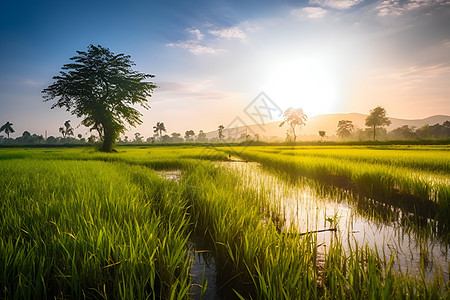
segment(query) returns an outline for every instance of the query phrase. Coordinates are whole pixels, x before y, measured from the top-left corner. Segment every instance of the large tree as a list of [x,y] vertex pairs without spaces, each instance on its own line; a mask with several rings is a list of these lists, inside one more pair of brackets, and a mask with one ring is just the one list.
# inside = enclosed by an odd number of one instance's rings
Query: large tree
[[77,51],[78,55],[70,58],[73,62],[63,66],[59,75],[52,78],[56,81],[43,91],[44,95],[44,101],[57,100],[50,108],[64,107],[73,114],[83,118],[82,124],[97,131],[103,143],[101,150],[107,152],[111,152],[114,143],[120,133],[124,132],[127,123],[133,126],[143,123],[140,118],[142,114],[133,106],[140,105],[146,109],[150,108],[147,101],[156,85],[146,80],[155,76],[131,70],[134,64],[129,55],[115,54],[108,49],[101,46],[88,45],[88,51]]
[[15,131],[12,127],[13,124],[8,121],[4,125],[0,127],[0,132],[5,131],[6,135],[7,134],[9,140],[10,136],[9,137],[10,133],[14,133]]
[[291,107],[286,110],[283,115],[284,120],[280,123],[279,127],[281,127],[285,124],[287,123],[291,128],[293,134],[294,140],[292,141],[296,142],[296,135],[295,128],[298,126],[306,125],[307,115],[303,113],[305,112],[300,108],[295,109]]
[[366,119],[365,121],[365,125],[373,128],[373,138],[375,141],[376,137],[376,131],[377,127],[381,127],[390,125],[391,121],[386,117],[386,111],[383,107],[379,106],[371,110],[369,115]]

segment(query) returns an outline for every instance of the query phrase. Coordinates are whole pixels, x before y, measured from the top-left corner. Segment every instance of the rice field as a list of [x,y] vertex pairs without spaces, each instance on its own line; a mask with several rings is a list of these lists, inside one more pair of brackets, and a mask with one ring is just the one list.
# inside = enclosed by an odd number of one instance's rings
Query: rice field
[[[88,148],[16,149],[0,149],[0,297],[7,299],[37,298],[92,299],[121,298],[154,299],[345,299],[384,299],[391,298],[420,299],[444,299],[449,297],[449,151],[449,146],[335,147],[230,147],[214,148],[188,146],[170,147],[144,147],[119,147],[117,153],[105,154]],[[409,243],[410,259],[402,255]],[[389,238],[385,232],[394,232]]]

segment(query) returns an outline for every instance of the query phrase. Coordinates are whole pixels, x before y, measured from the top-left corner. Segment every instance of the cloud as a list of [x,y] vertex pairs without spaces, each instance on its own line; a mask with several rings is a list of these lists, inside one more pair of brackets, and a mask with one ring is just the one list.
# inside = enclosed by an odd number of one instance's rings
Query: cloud
[[[214,29],[208,30],[209,35],[203,34],[199,29],[193,28],[188,28],[187,31],[192,34],[197,38],[193,40],[178,41],[177,43],[169,43],[165,46],[172,47],[176,47],[188,50],[191,53],[196,55],[207,54],[216,54],[225,51],[224,49],[214,48],[215,47],[204,45],[209,43],[210,44],[217,41],[217,37],[225,39],[235,39],[246,40],[246,33],[237,26],[219,29]],[[247,21],[241,24],[249,32],[258,30],[260,28],[250,25]]]
[[188,33],[189,32],[195,35],[197,39],[198,40],[202,40],[204,38],[204,34],[201,33],[200,30],[196,29],[188,29]]
[[224,28],[223,29],[209,30],[208,32],[213,35],[223,38],[230,39],[234,38],[239,39],[245,39],[246,37],[246,35],[239,27],[235,26],[234,27]]
[[308,4],[314,5],[318,5],[324,7],[328,7],[336,9],[340,9],[342,10],[347,9],[363,1],[364,0],[310,0]]
[[305,7],[303,8],[295,9],[291,10],[290,14],[300,17],[304,17],[309,19],[313,19],[322,18],[327,12],[328,11],[320,7]]
[[244,28],[246,32],[251,32],[249,33],[255,32],[261,29],[262,28],[258,25],[249,22],[249,21],[245,21],[241,23],[240,26]]
[[180,41],[177,43],[172,43],[166,44],[166,46],[173,47],[178,47],[183,49],[187,49],[190,53],[197,55],[204,54],[215,54],[225,51],[222,49],[218,49],[207,46],[201,45],[196,41],[189,40],[187,41]]
[[[166,81],[158,82],[159,90],[159,94],[166,94],[162,98],[164,102],[179,98],[195,100],[222,100],[230,97],[231,93],[219,90],[215,87],[214,83],[210,80],[203,80],[195,82],[196,81],[186,82],[174,82]],[[173,97],[174,94],[178,97]]]
[[385,0],[378,3],[376,10],[378,10],[378,15],[383,17],[386,16],[401,16],[404,12],[422,8],[444,5],[447,3],[443,0],[409,0],[402,2],[399,0]]
[[403,9],[400,4],[401,3],[397,0],[385,0],[378,4],[377,8],[379,17],[380,16],[384,16],[391,15],[398,16],[402,14]]
[[389,73],[386,77],[399,80],[420,81],[427,78],[431,78],[436,77],[442,74],[449,73],[450,71],[450,64],[446,63],[441,63],[443,64],[438,64],[426,66],[411,66],[406,70],[401,72]]
[[31,79],[26,79],[22,82],[24,85],[31,86],[37,86],[41,84],[41,83],[35,80]]

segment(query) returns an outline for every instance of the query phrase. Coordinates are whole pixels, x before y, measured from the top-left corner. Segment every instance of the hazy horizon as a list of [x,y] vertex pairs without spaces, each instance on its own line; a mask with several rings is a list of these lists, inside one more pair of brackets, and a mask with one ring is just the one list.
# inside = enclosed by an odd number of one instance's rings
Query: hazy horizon
[[[150,99],[151,110],[141,109],[143,125],[126,132],[129,137],[138,132],[147,137],[153,135],[152,128],[157,122],[164,122],[169,133],[193,129],[197,134],[200,129],[206,132],[214,130],[221,124],[228,126],[238,119],[245,124],[255,124],[255,114],[248,110],[259,102],[257,96],[264,92],[272,104],[273,111],[268,110],[264,122],[280,120],[279,112],[289,107],[301,107],[310,118],[317,115],[341,113],[367,113],[379,104],[386,109],[388,117],[407,119],[420,119],[436,115],[450,115],[450,2],[445,0],[380,1],[332,0],[287,1],[198,1],[194,3],[178,2],[125,2],[113,1],[92,3],[80,0],[76,5],[54,1],[31,3],[26,1],[4,2],[0,4],[0,123],[12,122],[16,137],[26,130],[37,134],[59,136],[58,129],[67,119],[76,128],[80,120],[61,109],[50,109],[52,103],[42,101],[41,91],[52,83],[52,79],[77,51],[84,51],[89,44],[101,45],[116,53],[126,53],[136,63],[135,70],[156,75],[154,81],[159,87]],[[89,130],[80,128],[74,131],[86,135]]]

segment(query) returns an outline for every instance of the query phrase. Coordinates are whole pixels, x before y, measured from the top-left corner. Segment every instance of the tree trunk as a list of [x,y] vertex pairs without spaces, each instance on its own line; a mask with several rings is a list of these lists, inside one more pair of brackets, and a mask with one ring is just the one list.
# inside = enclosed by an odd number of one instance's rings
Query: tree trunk
[[291,126],[293,132],[294,140],[294,144],[296,141],[296,135],[295,130],[295,126]]
[[115,138],[115,132],[114,132],[112,124],[111,125],[108,121],[108,124],[104,123],[102,124],[104,132],[103,140],[103,144],[100,150],[103,152],[112,152]]
[[373,140],[377,139],[376,138],[376,127],[374,124],[374,127]]

